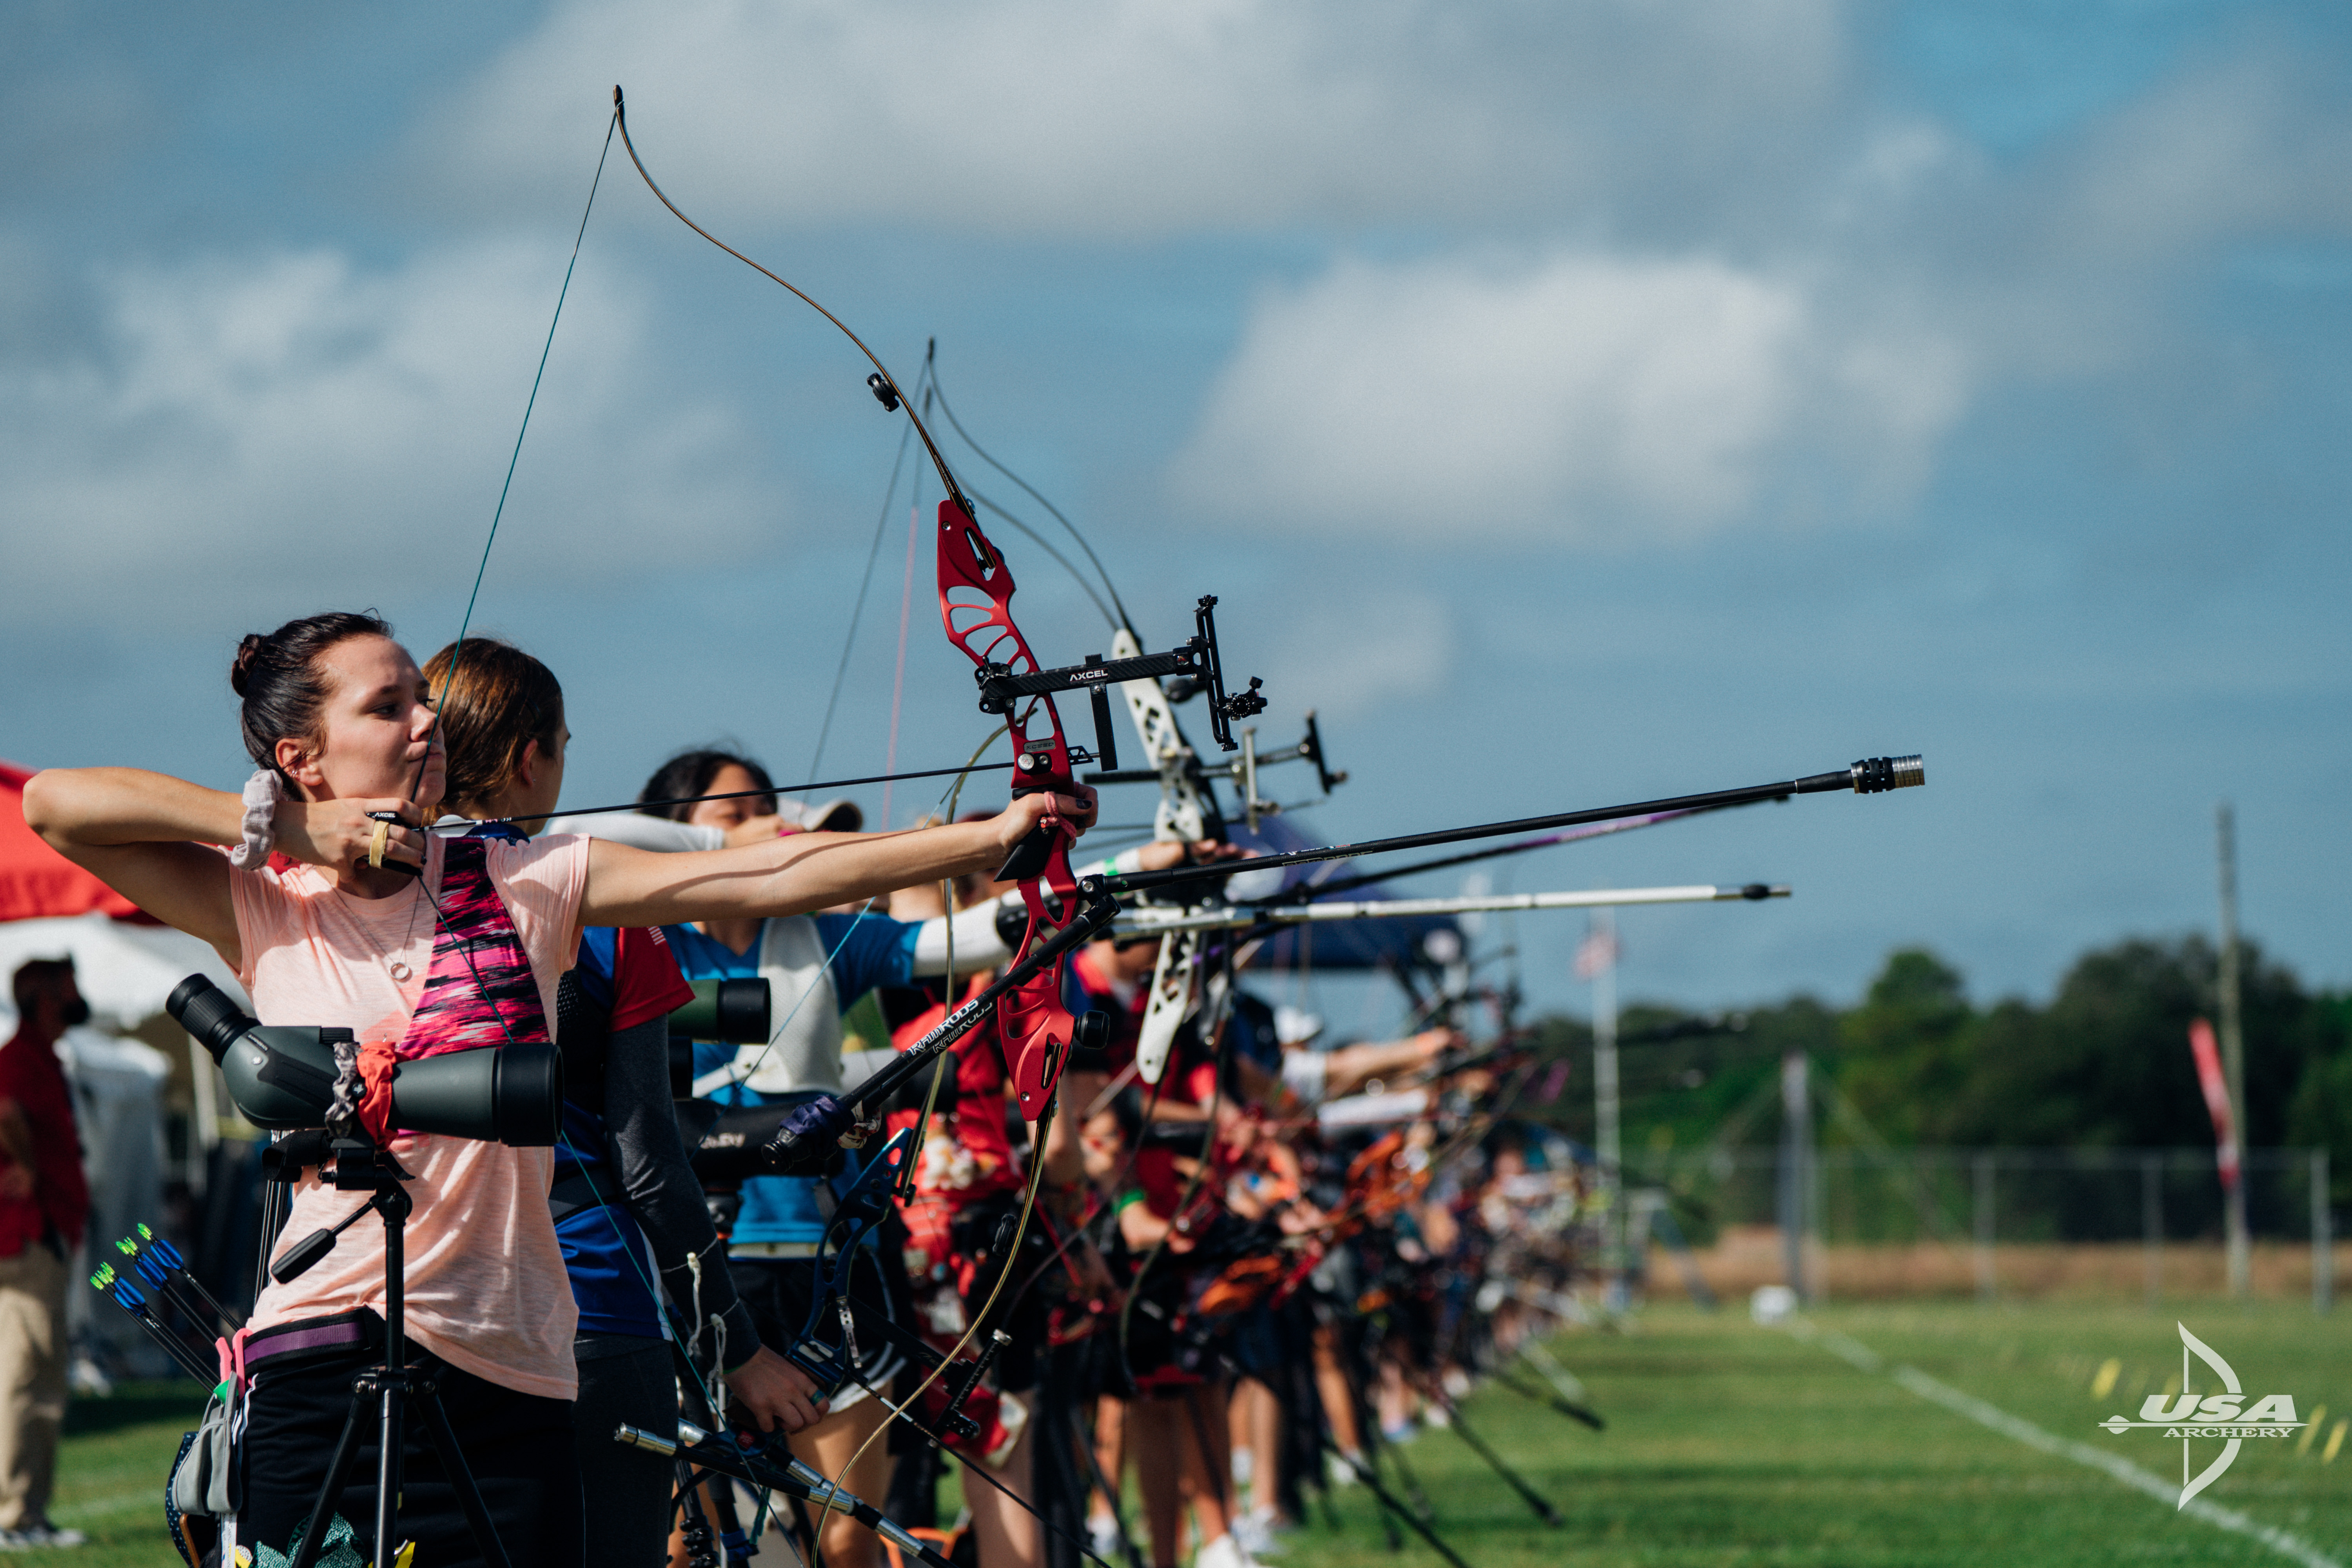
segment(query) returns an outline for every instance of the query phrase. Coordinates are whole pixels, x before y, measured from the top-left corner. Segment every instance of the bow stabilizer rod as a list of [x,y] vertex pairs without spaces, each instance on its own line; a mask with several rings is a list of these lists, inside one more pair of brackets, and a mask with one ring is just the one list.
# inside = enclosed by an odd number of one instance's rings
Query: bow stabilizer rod
[[1207,866],[1109,874],[1104,879],[1113,892],[1123,894],[1254,871],[1528,833],[1661,813],[1714,809],[1798,795],[1843,792],[1868,795],[1922,785],[1927,782],[1921,755],[1861,759],[1844,769],[1785,781],[1690,795],[1299,850]]
[[[1140,905],[1124,912],[1118,923],[1123,931],[1140,934],[1159,931],[1227,929],[1376,919],[1444,916],[1463,913],[1629,906],[1703,901],[1758,901],[1791,896],[1788,885],[1752,883],[1729,886],[1696,885],[1634,889],[1348,901],[1332,900],[1298,905],[1265,907],[1243,905],[1191,912],[1169,906]],[[1228,864],[1245,870],[1259,863],[1246,860]]]
[[756,1488],[774,1490],[843,1512],[930,1568],[955,1568],[950,1561],[871,1504],[840,1488],[796,1457],[780,1466],[768,1452],[744,1449],[724,1436],[712,1434],[681,1420],[676,1441],[629,1425],[620,1425],[614,1435],[615,1443],[643,1449],[738,1479]]

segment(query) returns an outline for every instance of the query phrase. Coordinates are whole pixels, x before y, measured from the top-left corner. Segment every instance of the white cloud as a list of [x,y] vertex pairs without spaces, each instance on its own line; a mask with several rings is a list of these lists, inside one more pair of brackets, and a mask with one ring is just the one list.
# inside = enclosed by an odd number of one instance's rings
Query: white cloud
[[[95,282],[92,331],[80,343],[0,353],[0,512],[7,516],[9,607],[27,616],[168,603],[226,584],[297,585],[341,596],[456,577],[482,546],[564,258],[536,248],[486,245],[432,255],[387,271],[364,268],[336,250],[286,252],[120,271]],[[763,497],[742,469],[740,430],[716,404],[663,395],[652,385],[639,310],[625,291],[583,273],[566,308],[504,523],[501,549],[541,572],[600,574],[641,556],[650,537],[678,552],[740,542]]]
[[[1517,216],[1546,222],[1595,190],[1632,182],[1724,184],[1813,126],[1843,77],[1844,46],[1838,0],[1745,0],[1696,9],[1618,3],[1464,6],[1428,0],[817,0],[769,5],[687,0],[652,9],[627,0],[570,0],[472,84],[425,132],[443,174],[433,184],[500,209],[578,184],[616,79],[627,88],[633,127],[652,166],[688,211],[730,224],[878,222],[986,232],[1124,237],[1316,223]],[[1613,151],[1631,135],[1645,142],[1642,169],[1629,171]]]
[[1423,700],[1444,689],[1453,677],[1457,639],[1452,613],[1442,601],[1423,594],[1372,585],[1301,604],[1290,603],[1280,619],[1281,639],[1265,669],[1268,691],[1279,694],[1313,693],[1311,703],[1323,718],[1345,720],[1385,710],[1400,700]]
[[1836,321],[1804,283],[1704,258],[1643,259],[1570,252],[1517,265],[1447,259],[1393,265],[1346,260],[1310,283],[1262,299],[1172,474],[1182,499],[1228,516],[1290,525],[1607,541],[1637,533],[1695,534],[1767,516],[1806,518],[1886,502],[1917,483],[1967,392],[1959,352],[1927,332]]

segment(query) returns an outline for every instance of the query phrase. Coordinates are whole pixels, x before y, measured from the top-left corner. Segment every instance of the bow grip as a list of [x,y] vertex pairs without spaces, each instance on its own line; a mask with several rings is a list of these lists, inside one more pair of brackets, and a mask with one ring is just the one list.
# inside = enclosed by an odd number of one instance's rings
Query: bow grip
[[[1040,825],[1017,845],[996,874],[996,880],[1003,882],[1032,882],[1044,875],[1051,859],[1060,828]],[[1041,747],[1023,752],[1016,760],[1016,776],[1011,794],[1016,799],[1030,794],[1050,792],[1076,795],[1076,786],[1065,768],[1056,767],[1054,753]]]
[[1055,847],[1057,829],[1041,826],[1034,830],[1019,843],[994,876],[999,882],[1019,882],[1034,880],[1045,874]]

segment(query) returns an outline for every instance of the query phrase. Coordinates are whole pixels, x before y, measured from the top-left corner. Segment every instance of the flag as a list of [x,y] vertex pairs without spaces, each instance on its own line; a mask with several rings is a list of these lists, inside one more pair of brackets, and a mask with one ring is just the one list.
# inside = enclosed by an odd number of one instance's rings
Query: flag
[[2217,1161],[2224,1191],[2235,1191],[2240,1176],[2239,1148],[2226,1082],[2212,1026],[2205,1018],[2193,1019],[2189,1027],[2189,1041],[2196,1064],[2200,1089],[2215,1128],[2217,1142]]
[[1617,963],[1620,947],[1612,931],[1595,928],[1580,943],[1575,957],[1574,968],[1579,980],[1591,981]]

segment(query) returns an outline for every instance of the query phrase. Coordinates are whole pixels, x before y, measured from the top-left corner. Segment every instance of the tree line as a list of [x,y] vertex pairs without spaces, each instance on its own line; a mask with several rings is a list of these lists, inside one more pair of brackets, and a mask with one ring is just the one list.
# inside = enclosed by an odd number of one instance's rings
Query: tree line
[[[1893,1145],[2087,1148],[2211,1147],[2214,1136],[2188,1040],[2194,1018],[2217,1019],[2217,952],[2202,935],[2171,939],[2135,938],[2083,954],[2044,1004],[2011,996],[1982,1006],[1970,1000],[1961,972],[1923,947],[1894,951],[1856,1005],[1841,1009],[1807,995],[1725,1016],[1650,1003],[1625,1007],[1620,1018],[1623,1142],[1629,1151],[1771,1142],[1780,1135],[1779,1072],[1783,1055],[1801,1049],[1841,1112],[1819,1120],[1822,1145],[1883,1141]],[[2330,1151],[2335,1205],[2352,1201],[2352,994],[2308,990],[2290,969],[2241,942],[2241,984],[2248,1146],[2306,1146]],[[1593,1129],[1589,1022],[1554,1016],[1535,1025],[1541,1050],[1574,1063],[1572,1088],[1532,1114],[1589,1142]]]

